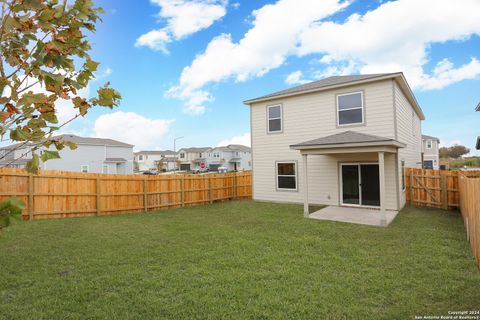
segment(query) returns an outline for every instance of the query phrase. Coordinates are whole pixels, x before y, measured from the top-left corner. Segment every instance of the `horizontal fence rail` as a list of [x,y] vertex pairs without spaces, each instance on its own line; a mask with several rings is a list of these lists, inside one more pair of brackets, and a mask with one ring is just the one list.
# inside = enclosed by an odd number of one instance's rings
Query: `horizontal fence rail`
[[117,214],[137,212],[143,212],[211,203],[215,201],[252,198],[252,176],[250,172],[192,175],[181,174],[161,175],[125,175],[82,173],[57,171],[43,171],[38,175],[32,175],[22,169],[0,168],[0,201],[10,196],[16,196],[27,204],[22,216],[24,220],[35,219],[73,217]]
[[462,177],[459,182],[460,196],[460,208],[469,241],[478,266],[480,269],[480,178],[468,178]]
[[441,208],[446,210],[451,209],[460,209],[459,179],[462,177],[469,177],[473,178],[480,177],[480,171],[451,171],[410,168],[406,168],[405,172],[406,180],[406,193],[407,203],[411,205],[418,206]]

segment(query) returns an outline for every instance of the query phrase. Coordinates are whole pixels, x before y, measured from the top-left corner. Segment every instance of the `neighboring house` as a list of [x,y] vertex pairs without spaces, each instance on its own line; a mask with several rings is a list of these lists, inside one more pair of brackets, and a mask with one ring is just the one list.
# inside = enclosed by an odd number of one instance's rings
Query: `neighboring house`
[[[49,170],[56,170],[80,172],[123,174],[129,174],[133,173],[133,145],[110,139],[83,137],[67,134],[54,137],[62,141],[69,141],[77,144],[77,149],[71,150],[67,147],[59,151],[61,159],[52,159],[40,164],[42,169]],[[25,144],[19,143],[14,145],[8,146],[0,149],[0,154],[8,154],[4,159],[0,160],[0,167],[14,167],[21,168],[25,167],[26,162],[32,158],[31,144]],[[46,149],[42,147],[34,152],[41,154]],[[55,150],[53,147],[48,150]]]
[[[134,157],[135,162],[138,164],[138,170],[141,171],[152,170],[169,171],[173,171],[175,167],[176,155],[174,151],[169,150],[159,151],[154,150],[152,151],[143,151],[135,152]],[[159,168],[160,164],[162,164],[162,168]]]
[[390,73],[331,77],[245,101],[250,106],[253,168],[253,199],[280,202],[304,203],[304,214],[308,216],[308,204],[312,204],[377,208],[383,213],[387,210],[400,210],[406,203],[404,168],[409,167],[421,168],[422,152],[421,123],[424,115],[402,73]]
[[234,145],[230,144],[232,145],[216,147],[207,152],[207,159],[208,168],[212,171],[217,171],[219,167],[225,167],[229,171],[247,171],[252,169],[251,148],[241,145]]
[[[479,150],[480,150],[480,136],[477,137],[476,145],[476,149]],[[478,112],[480,112],[480,102],[479,102],[475,110]]]
[[178,160],[180,164],[180,170],[188,171],[195,170],[203,168],[207,168],[207,159],[206,161],[207,153],[212,149],[209,147],[193,147],[191,148],[183,148],[178,151]]
[[422,143],[423,165],[424,169],[434,169],[439,170],[439,148],[440,140],[436,137],[426,135],[422,135]]

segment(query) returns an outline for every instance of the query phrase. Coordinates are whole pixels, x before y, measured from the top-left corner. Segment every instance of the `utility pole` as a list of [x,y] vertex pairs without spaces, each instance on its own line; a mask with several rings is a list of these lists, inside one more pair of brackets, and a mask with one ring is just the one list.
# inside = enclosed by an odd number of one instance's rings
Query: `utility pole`
[[174,138],[174,161],[175,159],[174,164],[174,174],[176,174],[177,168],[177,162],[178,158],[177,160],[176,145],[176,141],[185,137],[183,136],[179,137]]

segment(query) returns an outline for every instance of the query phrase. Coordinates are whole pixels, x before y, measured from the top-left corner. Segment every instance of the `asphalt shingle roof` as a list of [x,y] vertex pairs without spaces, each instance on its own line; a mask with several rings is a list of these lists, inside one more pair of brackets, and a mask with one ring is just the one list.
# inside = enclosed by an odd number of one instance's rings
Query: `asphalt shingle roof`
[[427,135],[423,135],[422,133],[422,139],[426,140],[425,139],[435,140],[439,141],[439,138]]
[[347,84],[351,82],[356,82],[356,81],[372,79],[396,74],[398,73],[381,73],[377,74],[352,75],[338,76],[334,76],[319,80],[311,82],[301,85],[290,88],[265,95],[252,99],[247,100],[247,102],[251,100],[263,99],[292,94],[299,93],[312,90],[325,88],[338,85]]
[[299,147],[322,146],[331,145],[346,144],[350,144],[372,142],[397,142],[393,139],[372,135],[351,131],[347,131],[340,133],[331,135],[307,141],[292,145],[289,147]]

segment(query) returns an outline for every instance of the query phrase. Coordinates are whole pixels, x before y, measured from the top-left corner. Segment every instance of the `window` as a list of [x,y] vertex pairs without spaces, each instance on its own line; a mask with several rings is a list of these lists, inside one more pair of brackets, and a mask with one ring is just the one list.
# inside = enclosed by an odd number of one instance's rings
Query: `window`
[[364,124],[363,103],[363,92],[356,92],[352,93],[337,95],[337,105],[338,120],[337,126],[356,124]]
[[282,109],[281,105],[275,105],[273,106],[268,106],[267,108],[268,122],[268,132],[270,133],[277,132],[281,132],[282,130]]
[[401,162],[402,176],[402,190],[405,191],[406,187],[406,176],[405,165],[405,161],[402,160]]
[[143,159],[143,155],[139,155],[139,158],[138,156],[139,161],[142,161]]
[[107,174],[108,172],[108,165],[106,164],[104,164],[102,168],[102,173]]
[[202,158],[202,153],[199,153],[199,158]]
[[249,167],[251,167],[251,161],[249,161],[248,164]]
[[236,156],[239,156],[239,153],[237,152],[235,152]]
[[185,158],[185,154],[184,153],[180,153],[180,157],[181,159]]
[[277,162],[276,166],[277,172],[277,189],[288,190],[297,190],[296,164],[295,162]]
[[81,165],[80,170],[82,173],[88,173],[89,171],[89,166],[87,165]]
[[428,149],[432,149],[432,140],[427,140],[426,143],[426,148]]

